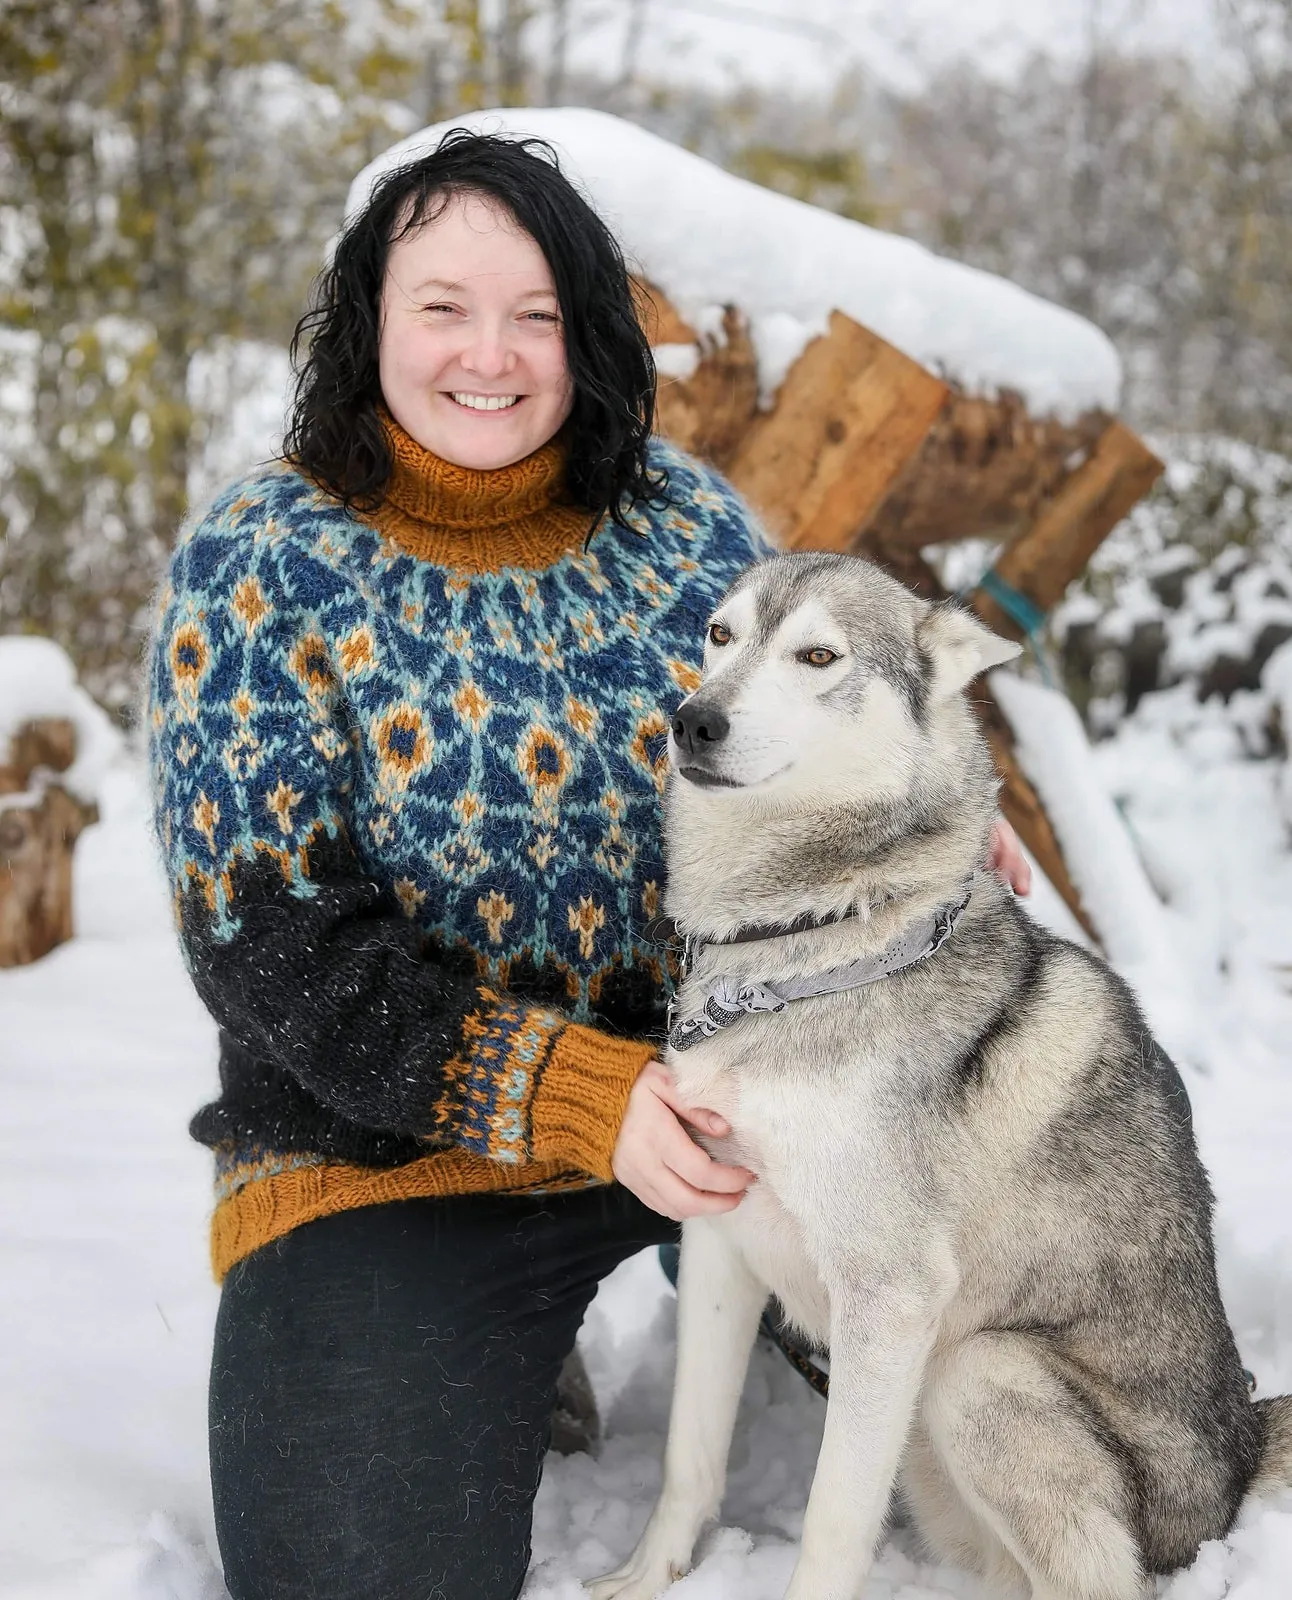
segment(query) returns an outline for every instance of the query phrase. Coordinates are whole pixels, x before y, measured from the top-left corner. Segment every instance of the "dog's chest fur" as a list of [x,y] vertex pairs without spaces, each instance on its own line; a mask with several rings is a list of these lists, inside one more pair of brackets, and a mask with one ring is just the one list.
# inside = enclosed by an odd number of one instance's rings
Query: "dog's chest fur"
[[[750,1167],[759,1177],[737,1209],[719,1221],[801,1330],[823,1346],[829,1337],[828,1280],[888,1268],[898,1253],[918,1272],[928,1260],[952,1263],[958,1287],[944,1314],[945,1335],[955,1338],[1002,1315],[1073,1229],[1065,1183],[1031,1177],[1037,1147],[1079,1096],[1078,1085],[1099,1045],[1099,977],[1085,961],[1050,952],[1066,969],[1036,979],[1035,1004],[1013,1014],[1007,1047],[994,1049],[989,1074],[974,1077],[968,1057],[989,1019],[1011,1010],[1010,981],[1025,965],[1011,938],[1018,922],[999,916],[999,894],[984,884],[953,945],[920,968],[863,989],[791,1004],[785,1012],[751,1017],[668,1061],[685,1101],[717,1110],[733,1127],[729,1139],[701,1141],[717,1159]],[[1032,1203],[1020,1213],[1018,1195],[1026,1184]]]
[[[828,1344],[830,1300],[819,1263],[851,1253],[853,1230],[868,1210],[873,1221],[905,1209],[911,1195],[903,1176],[906,1164],[890,1105],[898,1066],[875,1049],[831,1050],[827,1038],[835,1031],[820,1012],[834,1011],[834,1023],[851,1032],[845,1018],[855,1007],[837,999],[816,1003],[810,1052],[799,1025],[803,1018],[789,1014],[754,1019],[686,1053],[669,1055],[669,1063],[684,1099],[719,1112],[733,1127],[726,1139],[700,1139],[715,1160],[746,1166],[758,1176],[737,1209],[718,1220],[758,1275],[773,1289],[791,1324],[822,1349]],[[854,1224],[840,1226],[840,1201]]]

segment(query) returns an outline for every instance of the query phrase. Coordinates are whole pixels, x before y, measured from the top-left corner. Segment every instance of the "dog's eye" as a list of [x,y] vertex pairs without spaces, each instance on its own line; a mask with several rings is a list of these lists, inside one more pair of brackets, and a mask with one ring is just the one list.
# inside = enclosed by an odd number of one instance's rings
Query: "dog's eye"
[[815,647],[815,648],[802,652],[799,659],[805,663],[817,667],[826,667],[838,659],[837,653],[825,647]]
[[732,637],[730,629],[717,622],[711,624],[708,630],[709,641],[716,646],[724,646],[730,642]]

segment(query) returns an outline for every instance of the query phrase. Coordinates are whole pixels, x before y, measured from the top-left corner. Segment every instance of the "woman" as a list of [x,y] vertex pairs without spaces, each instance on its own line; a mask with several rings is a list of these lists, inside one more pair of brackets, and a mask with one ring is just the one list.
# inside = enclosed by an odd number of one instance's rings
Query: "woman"
[[677,1104],[656,1053],[668,987],[664,955],[644,934],[660,902],[664,709],[692,687],[705,616],[758,545],[744,509],[714,474],[650,436],[654,371],[617,246],[541,145],[455,131],[431,154],[387,176],[342,238],[304,331],[313,334],[282,462],[242,480],[179,542],[162,600],[151,670],[151,731],[158,820],[191,975],[220,1028],[221,1095],[192,1124],[218,1161],[212,1259],[223,1284],[211,1380],[211,1454],[217,1533],[233,1597],[511,1597],[520,1591],[557,1376],[599,1280],[632,1252],[676,1237],[676,1219],[737,1206],[752,1174],[711,1160],[686,1131],[725,1132],[721,1118]]

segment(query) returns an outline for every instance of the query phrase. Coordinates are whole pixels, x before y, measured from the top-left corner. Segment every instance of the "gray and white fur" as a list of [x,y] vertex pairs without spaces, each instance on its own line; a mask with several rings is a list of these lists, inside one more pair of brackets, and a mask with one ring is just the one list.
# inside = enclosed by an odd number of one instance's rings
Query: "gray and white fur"
[[981,1574],[993,1592],[1051,1600],[1139,1600],[1150,1578],[1191,1562],[1201,1542],[1225,1534],[1246,1494],[1292,1486],[1292,1399],[1252,1403],[1215,1281],[1209,1184],[1196,1152],[1186,1091],[1123,982],[1099,959],[1035,926],[982,864],[996,809],[997,778],[964,691],[974,676],[1017,652],[953,605],[932,607],[860,559],[814,553],[780,556],[742,574],[711,619],[703,679],[674,720],[667,816],[669,911],[683,932],[713,941],[747,926],[859,911],[853,919],[782,937],[704,948],[679,997],[684,1011],[717,973],[773,981],[821,971],[884,949],[909,924],[973,891],[952,937],[936,955],[868,987],[796,1001],[780,1013],[746,1016],[668,1062],[685,1099],[728,1117],[733,1134],[711,1151],[752,1168],[758,1179],[733,1213],[685,1222],[680,1278],[677,1370],[661,1497],[627,1565],[590,1586],[596,1600],[648,1600],[689,1568],[698,1532],[720,1509],[734,1416],[760,1314],[772,1292],[799,1333],[830,1353],[831,1397],[788,1600],[857,1600],[896,1484],[931,1554]]

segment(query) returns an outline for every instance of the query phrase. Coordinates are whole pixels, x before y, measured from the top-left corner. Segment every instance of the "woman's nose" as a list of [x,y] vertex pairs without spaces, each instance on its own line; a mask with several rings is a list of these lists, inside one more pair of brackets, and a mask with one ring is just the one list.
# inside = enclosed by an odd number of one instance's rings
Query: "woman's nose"
[[474,329],[459,357],[462,368],[483,379],[493,379],[503,376],[515,366],[516,356],[503,330],[480,326]]

